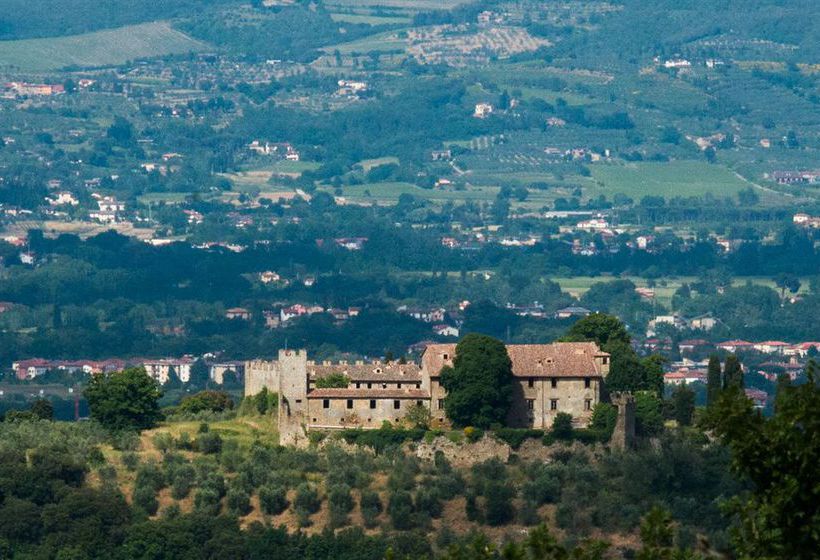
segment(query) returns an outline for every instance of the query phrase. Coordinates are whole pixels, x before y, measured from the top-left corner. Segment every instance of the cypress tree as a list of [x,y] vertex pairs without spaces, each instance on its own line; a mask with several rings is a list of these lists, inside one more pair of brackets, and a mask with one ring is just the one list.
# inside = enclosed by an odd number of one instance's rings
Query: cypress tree
[[709,359],[707,373],[707,405],[711,405],[715,402],[722,387],[722,376],[720,359],[716,354],[712,354]]
[[724,366],[723,388],[734,387],[743,388],[744,384],[743,373],[741,365],[736,355],[731,355],[727,356]]

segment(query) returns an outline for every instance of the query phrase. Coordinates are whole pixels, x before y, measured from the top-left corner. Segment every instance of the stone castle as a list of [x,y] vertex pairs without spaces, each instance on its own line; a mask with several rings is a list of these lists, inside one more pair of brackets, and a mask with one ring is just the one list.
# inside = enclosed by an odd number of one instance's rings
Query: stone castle
[[[422,355],[421,364],[392,362],[315,362],[308,360],[305,350],[281,350],[276,361],[249,361],[245,367],[245,396],[251,396],[265,388],[278,394],[280,442],[284,445],[305,445],[308,431],[351,428],[379,428],[386,421],[393,423],[404,418],[413,405],[427,406],[434,424],[446,424],[444,405],[446,393],[440,382],[441,368],[453,364],[456,344],[430,344]],[[515,379],[513,404],[508,417],[508,426],[545,429],[550,427],[556,415],[561,412],[570,413],[578,426],[589,424],[593,408],[600,400],[602,382],[608,373],[610,356],[591,342],[507,346]],[[347,377],[347,388],[317,388],[317,381],[330,375]]]

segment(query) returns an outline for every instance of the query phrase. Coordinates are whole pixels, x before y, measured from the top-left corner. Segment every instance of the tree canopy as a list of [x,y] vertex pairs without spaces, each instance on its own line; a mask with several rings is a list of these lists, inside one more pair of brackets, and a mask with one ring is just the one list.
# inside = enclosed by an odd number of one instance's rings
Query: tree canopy
[[494,424],[504,424],[511,404],[513,376],[512,371],[512,363],[502,342],[489,336],[478,334],[468,334],[457,345],[452,367],[445,367],[441,374],[441,382],[447,393],[445,408],[448,418],[458,425],[487,428]]
[[157,383],[141,368],[128,368],[120,372],[98,374],[93,376],[84,394],[89,403],[91,416],[107,428],[113,430],[141,430],[153,427],[162,415],[157,400],[163,395]]
[[817,482],[817,466],[820,461],[820,389],[818,385],[816,364],[812,361],[807,369],[807,382],[798,386],[786,385],[781,387],[774,415],[768,419],[755,409],[739,385],[731,384],[722,391],[715,405],[710,409],[706,422],[732,451],[732,468],[738,474],[749,479],[753,486],[752,490],[731,500],[727,507],[739,520],[733,530],[733,543],[739,557],[753,559],[783,558],[804,559],[815,558],[820,546],[820,486]]

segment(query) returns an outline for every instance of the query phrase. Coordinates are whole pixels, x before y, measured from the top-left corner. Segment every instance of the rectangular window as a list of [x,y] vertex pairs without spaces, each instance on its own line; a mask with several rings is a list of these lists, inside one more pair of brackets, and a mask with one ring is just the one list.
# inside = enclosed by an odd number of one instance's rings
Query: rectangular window
[[556,378],[552,378],[551,381],[551,388],[555,389],[556,388],[557,388],[558,381]]
[[394,400],[393,405],[394,409],[398,410],[399,409],[401,408],[401,401],[399,400]]
[[534,378],[529,378],[528,381],[528,386],[529,388],[533,388],[534,386]]
[[550,410],[554,411],[558,409],[558,399],[551,399],[550,402]]
[[328,399],[324,399],[323,402],[323,408],[326,409],[330,408],[330,400]]
[[590,399],[585,399],[585,410],[588,411],[592,410],[592,400]]
[[356,388],[358,389],[362,388],[360,386],[360,384],[358,381],[356,384]]
[[438,399],[437,406],[439,410],[444,410],[445,406],[445,402],[444,399]]
[[352,409],[353,407],[353,401],[352,399],[348,399],[347,402],[347,409]]
[[527,409],[531,411],[533,411],[535,407],[535,400],[533,399],[527,399]]
[[401,389],[402,388],[402,384],[400,383],[398,383],[397,386],[398,389]]
[[367,388],[370,389],[372,388],[372,383],[367,383]]
[[591,387],[591,378],[585,378],[584,380],[585,388],[588,389]]
[[369,405],[370,405],[370,409],[375,409],[376,407],[376,400],[370,400]]

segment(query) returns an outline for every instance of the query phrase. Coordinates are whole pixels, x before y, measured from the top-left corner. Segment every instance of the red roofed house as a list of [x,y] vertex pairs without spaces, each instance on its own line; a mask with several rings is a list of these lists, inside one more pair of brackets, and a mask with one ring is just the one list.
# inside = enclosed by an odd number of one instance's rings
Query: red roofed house
[[15,372],[17,378],[21,380],[33,379],[38,376],[46,373],[51,366],[51,362],[47,360],[36,358],[32,359],[22,360],[12,364],[12,368]]
[[252,314],[246,308],[237,307],[226,310],[225,317],[231,320],[237,319],[242,320],[250,320]]
[[784,349],[783,355],[806,357],[813,348],[814,353],[820,352],[820,342],[803,342]]
[[695,370],[691,370],[688,368],[679,368],[678,370],[664,374],[664,383],[671,385],[684,385],[697,382],[706,382],[706,376],[703,372]]
[[716,347],[731,353],[735,353],[741,351],[747,351],[753,349],[753,344],[749,342],[741,340],[729,340],[731,341],[722,342],[717,344]]
[[769,354],[776,354],[783,355],[784,349],[790,346],[788,343],[781,341],[766,341],[764,342],[755,343],[753,346],[754,349],[759,352]]

